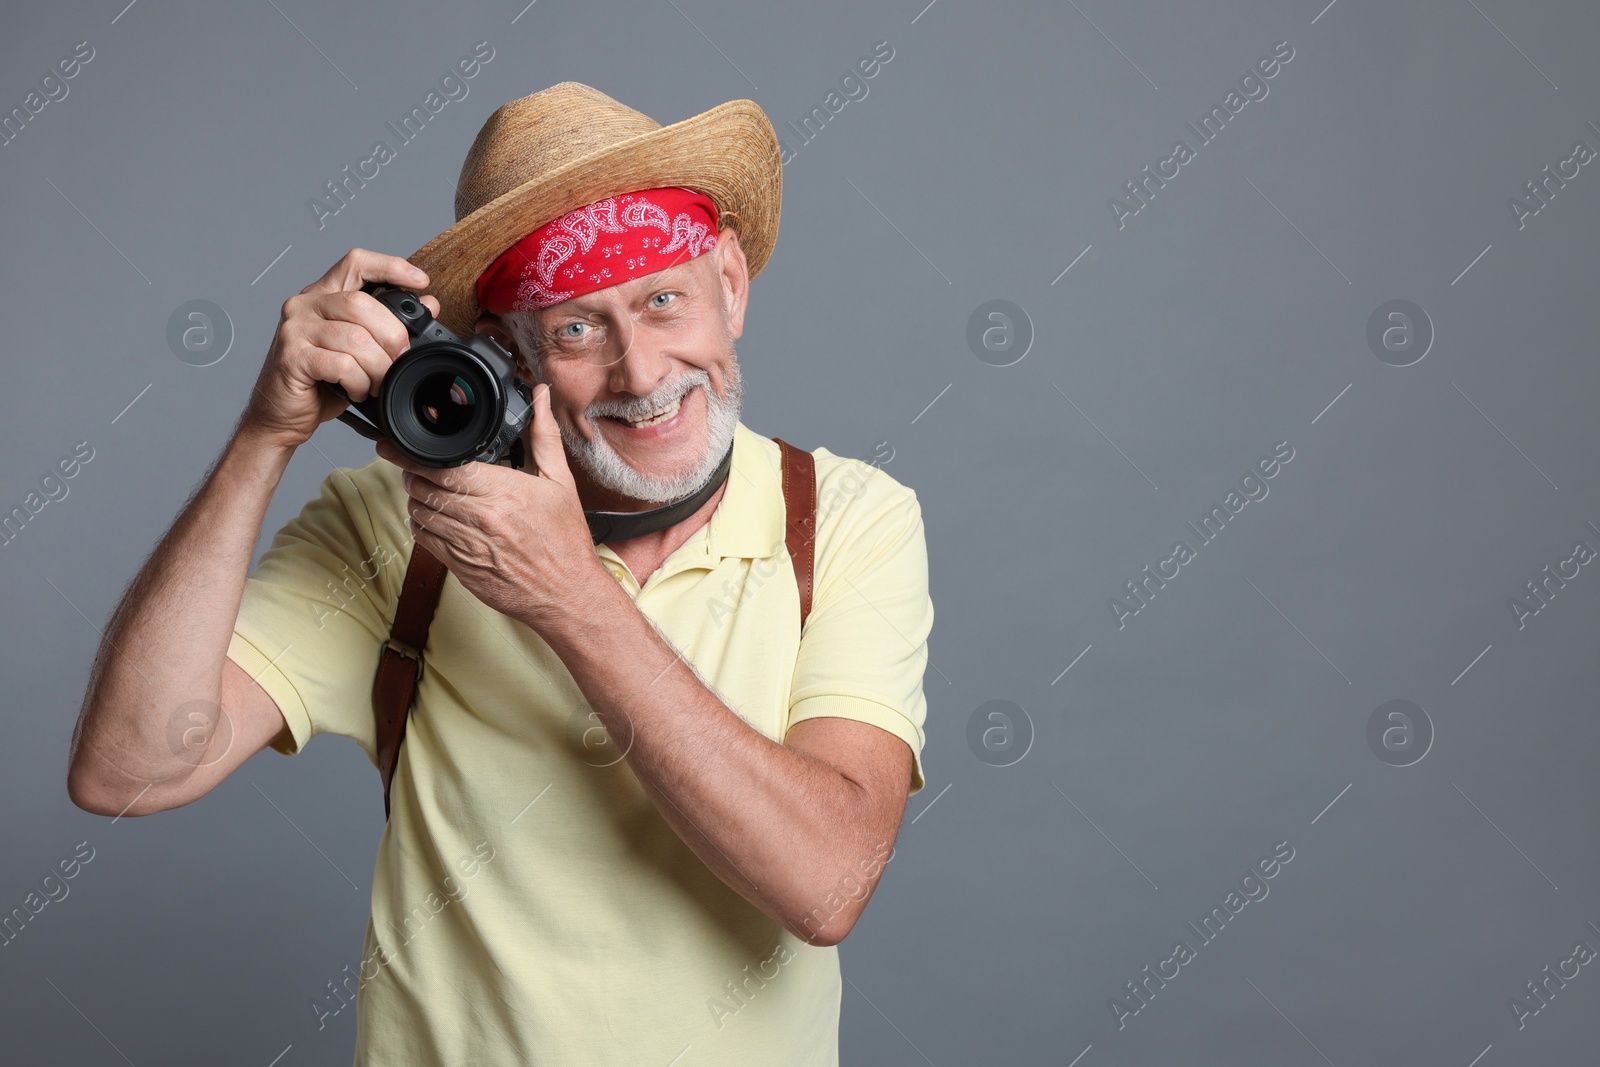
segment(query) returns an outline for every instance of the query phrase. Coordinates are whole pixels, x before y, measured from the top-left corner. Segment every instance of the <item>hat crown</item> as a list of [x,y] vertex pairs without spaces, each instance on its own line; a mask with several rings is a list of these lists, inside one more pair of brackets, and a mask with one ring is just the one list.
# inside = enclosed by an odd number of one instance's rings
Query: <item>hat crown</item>
[[458,179],[454,210],[458,222],[485,204],[531,180],[612,145],[661,128],[661,123],[585,84],[566,81],[500,106],[484,123],[467,154]]

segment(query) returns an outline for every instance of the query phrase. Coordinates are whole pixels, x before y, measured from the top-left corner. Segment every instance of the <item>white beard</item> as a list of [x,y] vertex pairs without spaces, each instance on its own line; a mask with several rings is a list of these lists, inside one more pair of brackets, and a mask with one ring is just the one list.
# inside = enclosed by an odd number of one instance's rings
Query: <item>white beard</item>
[[594,439],[587,439],[563,425],[559,428],[569,456],[599,485],[630,499],[662,504],[684,499],[703,486],[709,479],[732,443],[742,407],[742,386],[735,355],[726,383],[727,397],[716,396],[706,371],[698,368],[665,383],[650,396],[621,403],[596,403],[584,412],[593,427],[606,414],[630,414],[659,409],[697,385],[701,387],[706,403],[707,442],[699,460],[677,475],[660,477],[643,474],[626,463],[596,427]]

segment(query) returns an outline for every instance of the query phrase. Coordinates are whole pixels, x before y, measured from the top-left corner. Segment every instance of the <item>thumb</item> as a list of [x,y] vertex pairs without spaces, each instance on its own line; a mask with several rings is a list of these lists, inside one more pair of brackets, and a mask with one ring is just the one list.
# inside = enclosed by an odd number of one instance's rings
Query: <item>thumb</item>
[[536,474],[572,487],[575,484],[568,465],[559,429],[551,409],[549,385],[542,383],[535,386],[533,399],[532,434],[532,453]]

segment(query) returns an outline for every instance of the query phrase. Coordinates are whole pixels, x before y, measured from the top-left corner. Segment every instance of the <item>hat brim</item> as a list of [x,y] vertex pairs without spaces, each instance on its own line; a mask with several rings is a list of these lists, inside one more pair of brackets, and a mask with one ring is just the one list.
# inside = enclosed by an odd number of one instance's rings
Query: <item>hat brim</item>
[[763,110],[751,100],[734,100],[674,124],[628,138],[570,162],[506,192],[458,221],[407,258],[429,275],[430,284],[423,292],[435,296],[442,305],[438,320],[460,335],[470,335],[481,312],[476,289],[477,279],[494,260],[529,233],[560,215],[607,197],[649,188],[684,186],[709,195],[721,212],[737,215],[739,236],[752,279],[769,260],[778,229],[782,190],[782,168],[778,138]]

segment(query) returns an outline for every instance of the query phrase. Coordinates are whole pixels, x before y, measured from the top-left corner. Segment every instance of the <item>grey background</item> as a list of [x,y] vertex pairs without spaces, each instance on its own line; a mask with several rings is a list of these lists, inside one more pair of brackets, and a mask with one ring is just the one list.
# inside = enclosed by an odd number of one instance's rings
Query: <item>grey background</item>
[[[113,3],[11,6],[0,48],[0,110],[10,109],[80,39],[97,55],[0,155],[7,326],[0,503],[8,510],[80,439],[97,455],[0,555],[7,744],[0,751],[0,910],[10,910],[82,839],[97,856],[0,956],[0,1026],[8,1062],[347,1064],[354,1044],[353,1011],[317,1030],[307,1003],[360,949],[382,812],[380,781],[355,745],[325,740],[294,760],[262,753],[201,802],[152,818],[102,819],[75,809],[64,792],[65,749],[98,635],[120,592],[220,449],[257,372],[282,302],[355,245],[406,255],[450,223],[451,181],[480,122],[497,104],[570,77],[670,122],[747,95],[781,128],[808,112],[879,39],[895,57],[786,168],[782,231],[740,345],[752,428],[868,460],[889,441],[888,473],[917,490],[925,510],[936,616],[928,675],[927,778],[881,888],[843,952],[843,1061],[858,1064],[1536,1064],[1592,1055],[1600,984],[1589,966],[1520,1031],[1506,1001],[1600,922],[1594,647],[1600,602],[1590,566],[1520,631],[1507,603],[1597,523],[1593,280],[1600,169],[1591,163],[1520,231],[1505,203],[1600,121],[1594,5],[1490,0],[1023,4],[953,0],[777,6],[702,0],[641,4],[201,4]],[[318,231],[305,202],[481,39],[497,57],[346,209]],[[1106,203],[1282,39],[1296,57],[1151,203],[1119,231]],[[1269,488],[1120,631],[1106,605],[1282,439],[1296,450]],[[371,446],[334,424],[296,457],[267,517],[261,547],[334,466],[366,463]],[[222,305],[237,331],[230,355],[205,369],[180,363],[164,341],[167,315],[190,298]],[[1367,350],[1367,316],[1390,298],[1417,302],[1438,330],[1426,359],[1397,369]],[[1368,750],[1366,720],[1392,698],[1419,703],[1437,731],[1426,759],[1398,769]],[[1023,307],[1036,337],[1020,363],[988,366],[966,344],[967,316],[990,298]],[[995,768],[967,746],[968,718],[991,699],[1023,707],[1034,737],[1022,761]],[[1282,839],[1297,855],[1210,946],[1186,931]],[[1120,1031],[1107,1001],[1182,937],[1199,956]]]

